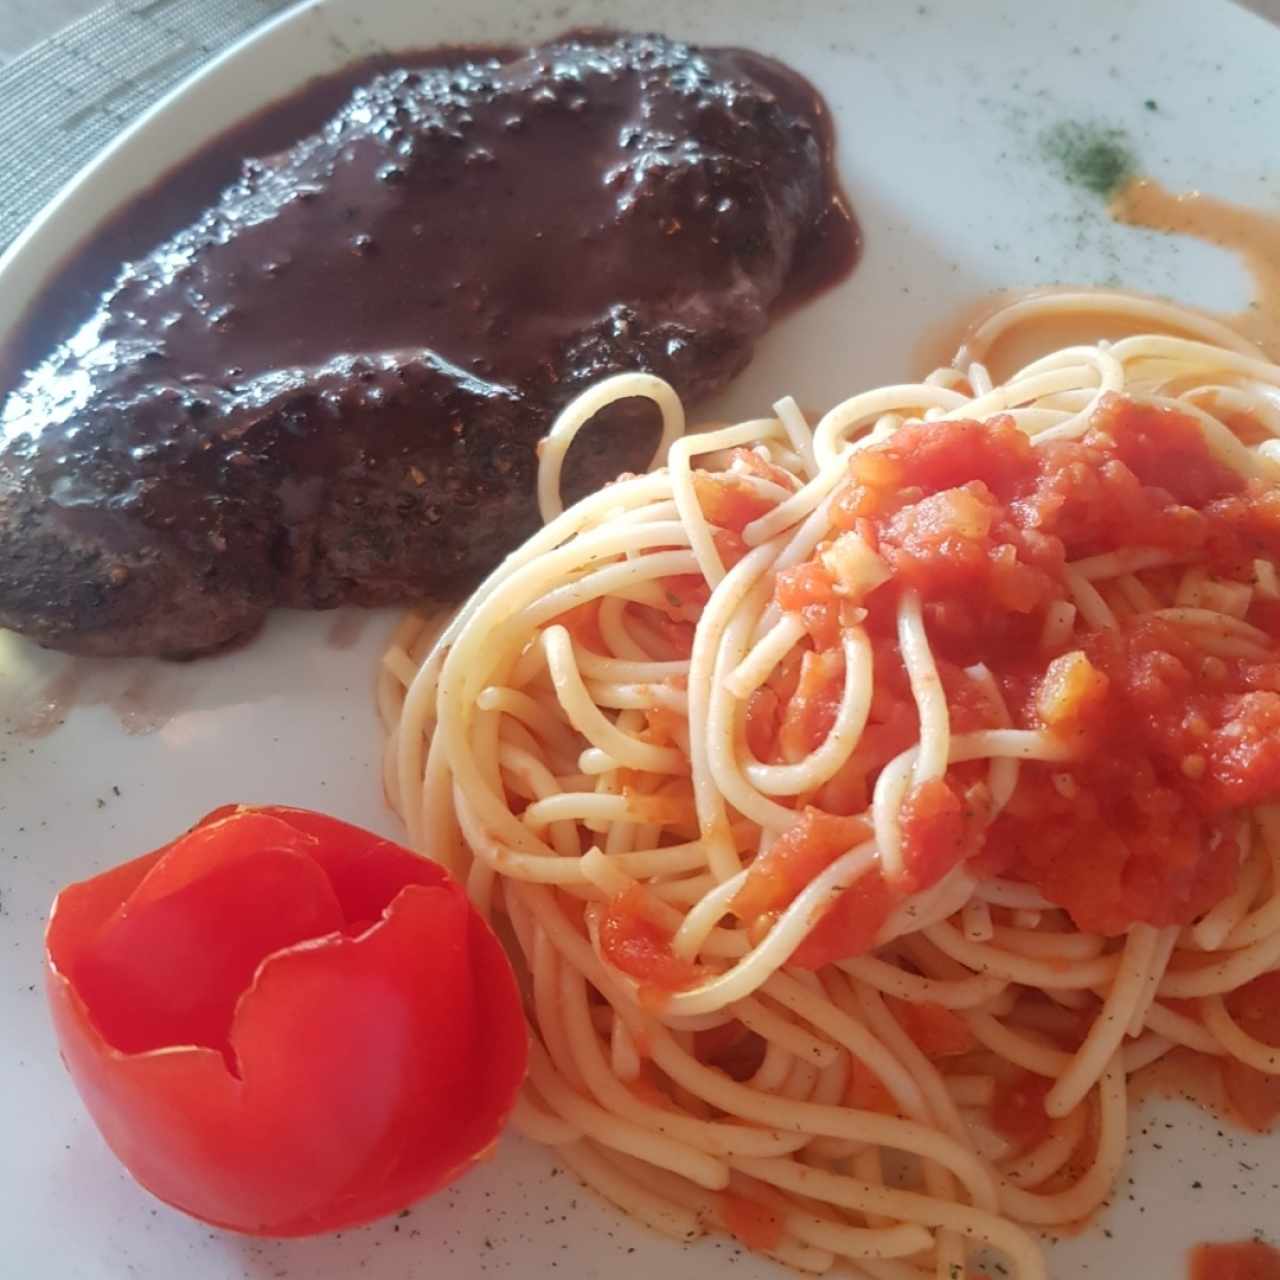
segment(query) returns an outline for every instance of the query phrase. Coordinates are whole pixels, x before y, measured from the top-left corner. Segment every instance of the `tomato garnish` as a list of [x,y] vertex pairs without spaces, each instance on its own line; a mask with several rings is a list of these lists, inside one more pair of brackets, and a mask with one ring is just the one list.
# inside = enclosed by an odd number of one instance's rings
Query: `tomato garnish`
[[1054,659],[1049,665],[1037,688],[1035,708],[1037,716],[1046,727],[1071,740],[1086,737],[1106,713],[1110,681],[1106,674],[1093,665],[1083,650],[1073,650]]
[[735,448],[730,455],[735,470],[739,470],[769,481],[784,489],[793,490],[798,489],[798,482],[794,474],[768,460],[752,449]]
[[840,637],[839,602],[834,589],[834,578],[821,561],[813,560],[779,572],[775,580],[774,599],[780,609],[799,614],[817,648],[825,650],[838,645]]
[[670,575],[660,580],[658,584],[665,600],[665,611],[672,620],[695,623],[710,596],[710,588],[701,574]]
[[651,792],[640,792],[624,783],[621,793],[627,802],[628,815],[631,820],[677,828],[696,828],[697,821],[695,803],[691,784],[684,778],[670,777]]
[[679,713],[662,705],[645,709],[646,726],[641,735],[644,739],[657,745],[667,746],[678,741],[680,732],[687,727],[687,719]]
[[1229,1013],[1246,1033],[1265,1044],[1280,1048],[1280,969],[1263,974],[1227,995],[1225,1001]]
[[746,555],[749,549],[739,534],[733,530],[715,527],[712,532],[713,542],[726,569],[732,568]]
[[60,892],[46,934],[47,992],[63,1059],[106,1141],[138,1181],[159,1198],[211,1224],[251,1234],[293,1236],[332,1230],[389,1213],[452,1181],[497,1140],[524,1075],[528,1045],[514,974],[496,938],[445,870],[384,839],[324,816],[294,809],[228,807],[162,848]]
[[695,1045],[699,1060],[719,1068],[736,1081],[748,1080],[758,1070],[763,1062],[766,1046],[762,1038],[751,1032],[736,1019],[716,1027],[695,1033]]
[[772,760],[776,746],[779,721],[780,701],[775,691],[764,685],[753,691],[747,702],[745,725],[747,744],[753,755],[759,760],[766,762]]

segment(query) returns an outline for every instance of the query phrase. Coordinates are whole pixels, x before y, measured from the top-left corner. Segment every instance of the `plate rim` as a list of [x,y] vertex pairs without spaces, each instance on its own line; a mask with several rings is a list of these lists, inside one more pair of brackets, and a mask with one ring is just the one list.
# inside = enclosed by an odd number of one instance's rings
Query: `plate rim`
[[[112,186],[112,175],[119,172],[121,158],[142,145],[141,140],[158,128],[161,121],[172,117],[175,106],[194,91],[215,87],[233,64],[239,64],[248,50],[282,40],[290,29],[327,9],[329,0],[301,0],[261,21],[176,83],[126,125],[52,195],[0,255],[0,297],[5,298],[4,314],[0,318],[0,345],[22,326],[41,290],[94,231],[198,149],[294,87],[285,86],[262,99],[247,101],[243,108],[215,125],[184,129],[181,156],[158,170],[152,166],[119,189],[113,189],[102,205],[85,214],[76,210],[77,201],[97,184]],[[326,74],[325,67],[317,67],[306,78]]]

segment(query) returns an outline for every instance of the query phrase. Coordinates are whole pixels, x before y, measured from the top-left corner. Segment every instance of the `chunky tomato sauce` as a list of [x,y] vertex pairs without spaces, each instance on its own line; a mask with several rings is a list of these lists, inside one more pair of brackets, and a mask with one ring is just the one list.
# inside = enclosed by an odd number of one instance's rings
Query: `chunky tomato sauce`
[[701,972],[698,966],[675,955],[670,948],[671,935],[654,916],[653,904],[644,888],[637,885],[611,900],[600,916],[599,933],[601,950],[613,965],[637,981],[644,1002],[660,1003],[659,994],[690,986],[699,979]]
[[[1110,398],[1082,439],[1036,446],[1008,419],[906,425],[884,444],[853,455],[849,481],[835,499],[833,522],[886,563],[893,575],[854,600],[821,547],[812,561],[778,576],[775,599],[803,619],[813,642],[789,690],[763,691],[750,719],[749,745],[760,758],[795,759],[822,741],[833,722],[844,675],[838,644],[843,626],[863,619],[874,648],[876,692],[868,728],[854,756],[813,802],[833,813],[863,812],[880,767],[918,739],[919,725],[896,640],[896,610],[904,589],[917,590],[956,733],[1005,725],[1054,733],[1073,748],[1068,764],[1023,764],[1015,798],[988,828],[986,765],[961,765],[909,795],[901,816],[907,874],[901,892],[927,887],[966,857],[983,873],[1025,880],[1068,911],[1082,929],[1114,935],[1138,920],[1164,926],[1193,920],[1231,888],[1238,860],[1232,811],[1280,796],[1280,608],[1253,589],[1255,559],[1280,560],[1280,495],[1247,480],[1212,456],[1196,423],[1177,412]],[[1169,552],[1179,566],[1143,575],[1157,607],[1169,607],[1185,565],[1200,564],[1216,580],[1238,585],[1231,604],[1256,630],[1226,636],[1226,656],[1207,655],[1202,637],[1175,619],[1152,617],[1150,600],[1140,612],[1103,580],[1099,585],[1119,624],[1110,631],[1076,622],[1046,645],[1046,615],[1074,602],[1065,566],[1081,559],[1136,548]],[[974,663],[989,670],[1009,719],[972,670]]]
[[751,922],[768,912],[775,912],[788,905],[809,883],[838,857],[869,838],[872,832],[867,823],[855,818],[834,816],[813,808],[806,808],[794,826],[784,832],[768,850],[757,858],[747,879],[730,904],[732,911],[741,919]]
[[[809,636],[749,699],[745,719],[746,748],[762,763],[798,762],[824,742],[837,716],[845,677],[842,637],[849,626],[864,625],[873,650],[874,690],[868,723],[855,751],[832,779],[797,802],[797,824],[754,864],[732,910],[762,933],[813,878],[868,834],[854,816],[866,813],[881,768],[920,739],[920,724],[896,635],[901,593],[917,591],[955,734],[1002,727],[1045,731],[1070,748],[1065,763],[1022,763],[1016,793],[993,822],[986,762],[963,763],[907,793],[900,815],[905,871],[890,884],[878,872],[864,877],[817,920],[792,962],[813,969],[868,949],[902,897],[935,884],[962,860],[979,873],[1026,881],[1067,911],[1082,930],[1116,935],[1140,920],[1159,926],[1191,922],[1232,888],[1238,866],[1235,810],[1280,797],[1280,604],[1255,583],[1255,560],[1280,561],[1280,497],[1216,460],[1191,417],[1111,396],[1082,439],[1035,445],[1008,418],[906,425],[883,444],[857,452],[832,506],[833,537],[809,561],[777,575],[774,600],[801,618]],[[795,481],[754,454],[737,451],[733,473],[695,474],[695,492],[727,565],[745,553],[740,533],[773,505],[741,478],[747,472],[791,491]],[[674,962],[663,932],[634,896],[610,904],[600,936],[607,955],[620,968],[655,989],[675,989],[696,979],[693,967]],[[1103,629],[1078,617],[1066,566],[1087,558],[1137,549],[1168,553],[1177,565],[1140,572],[1145,599],[1124,595],[1104,574],[1097,587],[1117,626]],[[706,586],[689,576],[665,581],[665,609],[635,606],[636,613],[676,656],[688,657]],[[1215,607],[1234,615],[1209,653],[1205,633],[1155,611],[1171,606],[1187,565],[1201,566],[1220,591]],[[599,635],[596,610],[587,607],[562,619],[589,648]],[[671,737],[655,719],[645,733],[661,743]]]

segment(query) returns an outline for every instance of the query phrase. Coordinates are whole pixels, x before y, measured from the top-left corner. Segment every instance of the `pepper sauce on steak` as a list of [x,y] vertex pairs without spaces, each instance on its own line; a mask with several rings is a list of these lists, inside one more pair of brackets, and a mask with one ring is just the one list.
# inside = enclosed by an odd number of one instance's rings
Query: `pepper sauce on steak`
[[[461,595],[536,527],[536,445],[563,404],[594,381],[623,369],[655,372],[693,402],[721,387],[745,366],[773,311],[846,273],[857,255],[858,233],[833,176],[829,125],[821,98],[803,78],[770,59],[735,49],[697,49],[659,37],[575,34],[533,49],[441,52],[435,64],[381,71],[356,89],[323,126],[282,152],[244,162],[238,179],[197,219],[126,265],[51,353],[22,365],[0,412],[0,623],[51,647],[87,654],[193,656],[252,633],[273,606],[385,605]],[[649,418],[628,401],[585,431],[569,457],[568,490],[581,493],[646,464],[655,436]]]

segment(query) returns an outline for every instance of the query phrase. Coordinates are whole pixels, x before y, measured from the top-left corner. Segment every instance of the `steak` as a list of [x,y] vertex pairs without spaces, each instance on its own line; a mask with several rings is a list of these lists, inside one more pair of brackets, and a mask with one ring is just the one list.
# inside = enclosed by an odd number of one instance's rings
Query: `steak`
[[[358,88],[325,126],[278,155],[249,161],[211,209],[120,273],[71,335],[18,379],[0,413],[0,623],[51,647],[85,654],[193,656],[253,633],[273,606],[380,605],[460,596],[536,527],[536,446],[561,406],[596,379],[631,368],[661,375],[691,402],[716,390],[743,368],[773,309],[852,265],[857,233],[833,180],[824,107],[811,86],[776,62],[738,50],[700,50],[658,37],[576,34],[534,49],[441,54],[437,65],[387,70]],[[570,491],[580,493],[646,464],[655,436],[648,418],[624,405],[584,429],[569,458]]]

